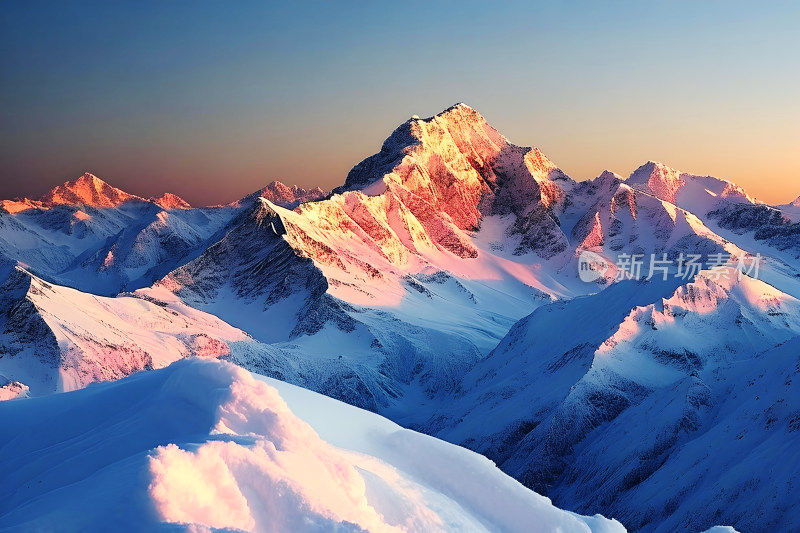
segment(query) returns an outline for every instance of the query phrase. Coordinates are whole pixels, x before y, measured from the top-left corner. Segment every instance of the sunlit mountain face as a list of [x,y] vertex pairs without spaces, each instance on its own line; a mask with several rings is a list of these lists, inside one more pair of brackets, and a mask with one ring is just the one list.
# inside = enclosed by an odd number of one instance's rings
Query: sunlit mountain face
[[800,201],[768,206],[724,178],[693,175],[650,160],[626,179],[608,170],[588,181],[575,181],[537,149],[515,146],[467,104],[457,104],[430,118],[412,118],[394,129],[376,154],[358,163],[332,192],[273,183],[233,203],[196,208],[171,192],[150,199],[129,194],[88,173],[37,198],[0,202],[0,400],[0,470],[7,493],[0,504],[0,524],[13,530],[156,529],[279,531],[705,531],[792,531],[800,529],[800,515],[791,511],[800,498],[800,378]]

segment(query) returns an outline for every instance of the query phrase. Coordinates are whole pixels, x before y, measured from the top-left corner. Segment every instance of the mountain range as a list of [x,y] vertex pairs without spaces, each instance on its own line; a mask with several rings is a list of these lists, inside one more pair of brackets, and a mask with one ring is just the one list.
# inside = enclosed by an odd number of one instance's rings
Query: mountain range
[[[401,425],[476,451],[492,460],[502,471],[572,512],[613,517],[632,531],[701,531],[720,523],[745,531],[787,531],[800,528],[800,517],[790,511],[799,496],[800,466],[791,450],[800,443],[800,395],[793,389],[800,363],[800,202],[767,206],[727,180],[681,172],[651,160],[625,178],[606,170],[593,180],[574,181],[537,149],[514,146],[471,107],[460,103],[431,118],[411,118],[391,133],[376,154],[357,164],[334,191],[306,190],[276,182],[231,204],[196,208],[171,193],[148,199],[125,193],[88,173],[38,198],[0,202],[0,398],[49,396],[138,373],[118,386],[155,391],[173,374],[203,372],[210,367],[245,381],[251,378],[227,364],[170,363],[189,357],[220,359],[379,414]],[[75,394],[73,416],[93,416],[88,391],[112,396],[112,384]],[[581,260],[589,251],[609,266],[588,282],[580,277]],[[58,409],[52,397],[10,402],[34,413]],[[624,263],[632,257],[644,258],[643,276],[629,276]],[[697,270],[683,273],[681,261],[693,254],[703,259]],[[163,460],[192,460],[164,450]],[[650,270],[660,258],[664,270]]]

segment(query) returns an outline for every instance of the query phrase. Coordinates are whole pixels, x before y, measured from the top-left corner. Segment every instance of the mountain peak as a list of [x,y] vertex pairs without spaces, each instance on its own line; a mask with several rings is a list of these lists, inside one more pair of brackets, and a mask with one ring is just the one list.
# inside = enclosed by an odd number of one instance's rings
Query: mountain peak
[[654,161],[649,161],[635,170],[625,182],[629,185],[634,186],[634,188],[644,188],[659,198],[671,203],[675,203],[675,196],[678,190],[683,186],[684,182],[681,172],[662,163]]
[[42,197],[41,202],[52,205],[74,205],[79,204],[97,207],[114,207],[131,200],[144,200],[139,197],[113,187],[93,174],[87,172],[75,180],[66,182],[56,187]]
[[420,121],[429,123],[434,121],[447,122],[461,127],[480,128],[488,127],[494,130],[480,113],[469,105],[460,102],[427,119],[419,119]]
[[191,205],[179,196],[171,193],[165,193],[160,196],[150,198],[149,201],[164,209],[190,209]]
[[640,166],[632,173],[628,179],[629,182],[634,183],[639,183],[646,184],[653,175],[681,175],[680,171],[672,168],[661,162],[650,160]]
[[798,196],[795,200],[791,202],[791,205],[798,207],[800,207],[800,196]]
[[596,178],[594,179],[611,180],[616,179],[623,180],[622,176],[610,170],[606,169]]
[[240,205],[244,203],[252,203],[261,198],[268,200],[272,203],[282,207],[293,208],[300,204],[320,200],[326,196],[328,193],[319,187],[307,189],[294,185],[290,186],[278,180],[274,180],[266,186],[246,196],[233,204]]
[[626,182],[620,175],[612,171],[608,170],[604,170],[601,174],[592,180],[593,184],[597,186],[605,188],[612,187],[616,187],[618,184]]
[[485,120],[480,113],[470,106],[462,102],[459,102],[434,115],[425,118],[421,118],[417,115],[413,115],[408,122],[415,121],[430,122],[438,118],[446,118],[457,113],[461,113],[470,115],[475,118],[485,122]]
[[458,103],[437,114],[426,118],[412,118],[397,127],[381,146],[380,152],[367,158],[351,169],[343,185],[334,189],[334,193],[362,189],[390,174],[406,174],[403,161],[411,165],[411,159],[423,160],[435,153],[456,149],[471,167],[483,168],[497,157],[499,153],[511,146],[507,139],[491,126],[479,112],[464,103]]

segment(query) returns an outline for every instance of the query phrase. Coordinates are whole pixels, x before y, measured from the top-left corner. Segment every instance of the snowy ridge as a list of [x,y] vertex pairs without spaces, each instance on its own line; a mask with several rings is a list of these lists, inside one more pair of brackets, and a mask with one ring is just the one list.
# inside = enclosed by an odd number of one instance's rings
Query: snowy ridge
[[[287,381],[381,414],[401,424],[485,454],[504,471],[568,509],[620,518],[632,531],[699,531],[724,522],[746,531],[799,529],[790,507],[797,501],[798,470],[790,460],[782,470],[763,467],[798,444],[796,376],[800,315],[800,213],[794,205],[767,206],[725,180],[685,173],[651,161],[625,179],[607,170],[593,180],[575,183],[537,149],[514,146],[465,103],[426,119],[413,118],[396,128],[376,154],[359,163],[332,194],[274,183],[228,206],[196,209],[171,194],[145,201],[86,176],[57,190],[48,201],[4,202],[0,217],[0,399],[44,395],[163,366],[194,355],[231,361],[253,372]],[[141,454],[169,441],[178,445],[151,453],[158,474],[134,492],[156,522],[177,521],[258,529],[272,514],[251,502],[270,499],[269,509],[307,518],[316,526],[391,528],[399,525],[397,501],[414,502],[412,529],[435,530],[455,523],[498,531],[506,517],[493,516],[485,502],[459,500],[440,483],[452,474],[441,472],[431,493],[416,467],[380,450],[358,448],[371,436],[342,437],[300,404],[296,406],[328,442],[351,452],[330,451],[293,422],[267,391],[259,391],[238,403],[208,403],[202,430],[140,447]],[[707,271],[696,278],[617,282],[613,265],[596,283],[578,279],[578,256],[586,249],[613,263],[623,254],[762,254],[759,279]],[[343,467],[351,484],[329,501],[314,493],[294,460],[302,455]],[[203,495],[231,506],[221,515],[170,497],[191,489],[171,474],[178,467],[199,475],[228,471],[225,486],[202,483]],[[284,451],[277,441],[303,443],[268,426],[248,423],[263,405],[311,444],[308,450],[293,449],[279,467],[265,466]],[[244,473],[242,465],[262,471],[264,480],[293,480],[291,497],[274,501]],[[223,365],[223,389],[254,389],[243,375]],[[147,375],[173,376],[173,368],[140,374],[124,383],[144,383]],[[391,472],[353,451],[382,459],[400,472]],[[449,491],[474,481],[460,478],[447,485]],[[580,527],[607,523],[578,517]],[[192,369],[188,381],[206,382]],[[324,478],[329,489],[342,480]],[[455,511],[447,497],[469,512]],[[92,386],[84,394],[114,387]]]
[[[599,517],[582,517],[557,509],[548,500],[524,488],[477,454],[404,429],[374,415],[278,382],[264,382],[231,365],[195,360],[63,396],[4,403],[0,408],[6,431],[0,437],[0,460],[8,493],[0,517],[4,526],[20,528],[99,530],[113,525],[115,529],[184,530],[223,528],[252,531],[469,531],[610,533],[626,531],[619,523]],[[36,457],[38,469],[25,468],[22,456]],[[181,419],[181,424],[152,424],[168,417]],[[41,435],[30,422],[50,430]],[[335,429],[328,424],[333,417],[337,422]],[[292,410],[308,413],[298,417]]]
[[[149,286],[172,270],[195,257],[221,238],[231,221],[243,211],[251,208],[255,200],[251,195],[229,206],[193,208],[181,198],[171,193],[147,200],[112,187],[95,176],[88,173],[78,179],[59,186],[39,200],[2,201],[0,207],[0,254],[11,260],[18,261],[35,274],[51,282],[106,296]],[[306,190],[273,182],[257,194],[267,194],[282,206],[325,196],[321,189]]]
[[742,188],[728,181],[710,176],[698,176],[679,171],[667,166],[662,163],[650,161],[633,172],[626,182],[633,187],[649,193],[661,199],[693,212],[702,218],[722,202],[727,203],[757,203]]
[[92,174],[87,172],[76,180],[66,182],[54,188],[38,200],[31,200],[26,198],[17,200],[3,200],[0,204],[0,208],[10,213],[15,213],[29,209],[47,209],[60,205],[81,205],[93,207],[115,207],[129,201],[147,201],[140,197],[132,195],[110,185]]
[[141,370],[160,368],[185,357],[226,358],[244,365],[271,363],[273,375],[282,372],[300,381],[276,362],[281,360],[292,361],[291,357],[275,349],[256,342],[248,335],[213,316],[187,306],[167,291],[148,290],[136,295],[106,298],[47,283],[15,266],[8,273],[1,290],[3,311],[0,316],[0,379],[18,384],[5,387],[7,396],[14,390],[18,394],[42,395],[79,389],[93,382],[118,379]]
[[170,193],[165,193],[160,196],[151,198],[147,200],[158,205],[164,209],[190,209],[191,205],[177,195]]
[[264,198],[277,205],[284,207],[292,208],[302,203],[310,202],[319,200],[325,197],[329,193],[318,187],[307,189],[302,188],[295,185],[289,186],[279,181],[273,181],[265,187],[246,196],[242,199],[230,204],[239,207],[248,207],[254,205],[259,198]]
[[[720,522],[731,523],[741,530],[792,530],[798,527],[796,516],[781,511],[797,496],[794,488],[800,472],[796,465],[761,473],[752,469],[765,448],[797,445],[796,416],[800,409],[793,386],[800,335],[800,301],[761,281],[732,275],[713,280],[709,271],[686,285],[619,283],[594,296],[543,307],[514,327],[491,355],[477,365],[464,381],[463,399],[457,405],[443,406],[421,429],[451,441],[460,442],[489,456],[502,468],[536,490],[545,491],[559,505],[574,505],[577,510],[607,509],[633,530],[700,530]],[[582,324],[572,337],[565,339],[556,324]],[[757,485],[782,487],[778,494],[751,488]]]

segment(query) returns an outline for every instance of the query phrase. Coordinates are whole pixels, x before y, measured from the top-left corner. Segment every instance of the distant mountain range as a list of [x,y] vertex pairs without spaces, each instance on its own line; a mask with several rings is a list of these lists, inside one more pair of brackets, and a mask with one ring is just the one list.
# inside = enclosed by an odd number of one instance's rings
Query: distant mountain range
[[[485,454],[505,472],[572,512],[612,516],[634,531],[700,531],[719,523],[745,531],[800,530],[800,514],[788,512],[800,497],[800,466],[790,451],[800,444],[800,299],[800,200],[781,206],[764,205],[727,180],[681,172],[649,161],[625,179],[609,171],[583,183],[571,179],[538,149],[514,146],[469,105],[458,104],[431,118],[407,120],[388,137],[378,153],[357,164],[333,192],[300,189],[276,182],[230,205],[195,208],[172,193],[148,200],[124,192],[87,173],[39,198],[0,202],[0,396],[44,396],[165,366],[188,356],[218,358],[378,413],[397,423]],[[584,282],[579,269],[587,251],[609,266]],[[632,257],[643,261],[641,277],[625,270]],[[693,255],[701,267],[686,274],[684,260]]]

